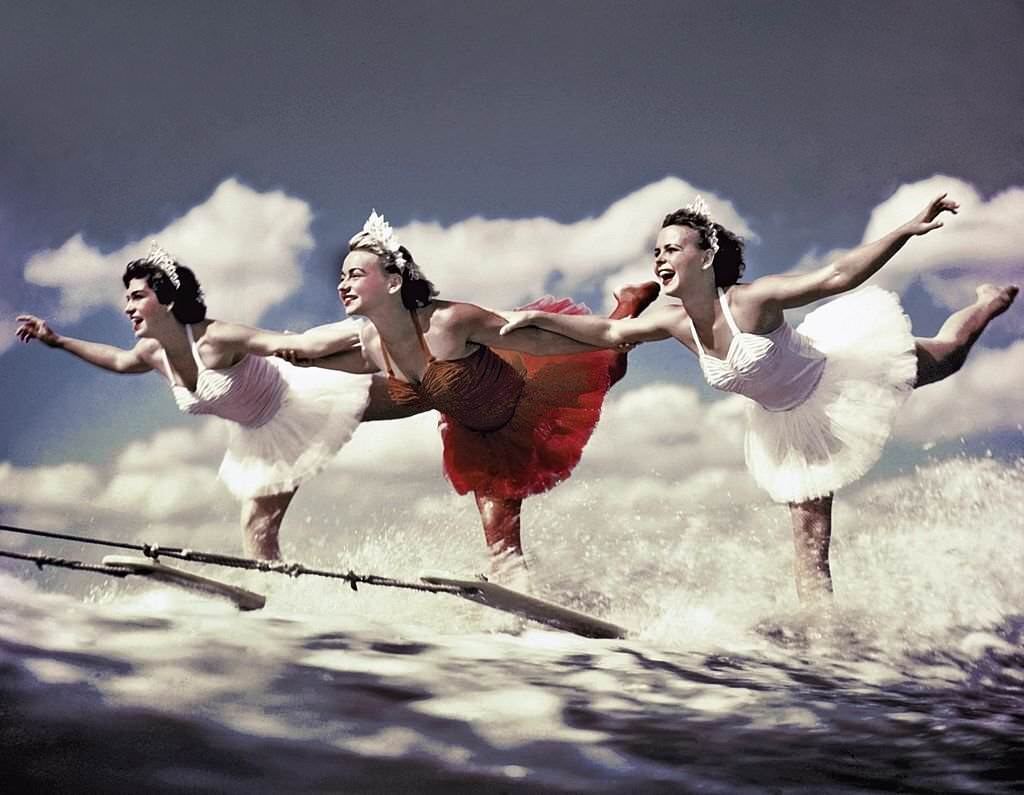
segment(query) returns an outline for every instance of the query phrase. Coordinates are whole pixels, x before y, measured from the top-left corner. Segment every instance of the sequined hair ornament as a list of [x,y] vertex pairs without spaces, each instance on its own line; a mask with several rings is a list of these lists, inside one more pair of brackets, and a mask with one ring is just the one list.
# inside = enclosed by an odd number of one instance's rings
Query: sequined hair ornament
[[[382,214],[377,214],[374,209],[365,223],[362,232],[368,237],[368,241],[387,253],[394,266],[400,270],[404,279],[411,280],[426,280],[425,276],[414,261],[405,259],[393,229]],[[362,243],[368,242],[364,239]]]
[[168,252],[161,248],[155,240],[153,240],[145,260],[159,268],[168,278],[176,289],[180,289],[180,278],[177,272],[177,267],[173,258]]
[[[144,260],[160,269],[165,274],[176,290],[180,290],[181,281],[174,258],[165,250],[158,245],[157,241],[153,239],[148,253]],[[205,304],[205,298],[202,289],[196,284],[195,302],[201,304]]]
[[717,253],[719,246],[717,236],[717,231],[709,209],[701,195],[697,194],[691,203],[683,209],[692,214],[698,222],[707,226],[705,237],[708,244],[708,248],[712,253],[711,259],[702,266],[703,271],[709,269],[712,265],[714,257]]
[[406,266],[406,262],[392,228],[382,214],[377,214],[374,208],[363,227],[363,232],[371,242],[387,252],[389,257],[393,260],[393,264],[400,269]]

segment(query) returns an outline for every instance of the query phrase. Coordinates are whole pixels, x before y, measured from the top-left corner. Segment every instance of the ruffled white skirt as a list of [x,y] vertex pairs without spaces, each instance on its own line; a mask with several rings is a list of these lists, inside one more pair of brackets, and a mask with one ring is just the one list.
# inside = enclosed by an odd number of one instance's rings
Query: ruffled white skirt
[[287,384],[279,409],[269,421],[257,427],[249,427],[232,422],[227,450],[220,467],[219,476],[233,494],[239,499],[264,496],[291,491],[327,466],[358,427],[368,402],[371,377],[315,368],[296,367],[280,359],[268,358]]
[[795,331],[826,355],[826,363],[816,388],[804,402],[789,411],[771,412],[753,403],[745,446],[747,466],[757,482],[777,502],[799,502],[827,495],[859,479],[876,463],[891,432],[897,411],[912,390],[917,374],[915,347],[910,324],[895,294],[872,286],[837,298],[811,312]]

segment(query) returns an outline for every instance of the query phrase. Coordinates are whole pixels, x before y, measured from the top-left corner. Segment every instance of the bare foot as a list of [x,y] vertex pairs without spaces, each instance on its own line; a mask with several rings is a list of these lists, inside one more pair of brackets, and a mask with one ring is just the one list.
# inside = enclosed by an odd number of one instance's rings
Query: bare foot
[[985,306],[987,310],[985,321],[990,321],[1006,311],[1014,301],[1020,289],[1017,285],[1009,285],[1001,287],[990,283],[981,284],[976,290],[977,296],[977,303]]
[[[636,317],[650,305],[657,297],[660,291],[660,287],[654,280],[637,285],[625,285],[614,291],[613,295],[618,300],[618,305],[614,314],[619,317]],[[623,316],[623,312],[628,313]]]

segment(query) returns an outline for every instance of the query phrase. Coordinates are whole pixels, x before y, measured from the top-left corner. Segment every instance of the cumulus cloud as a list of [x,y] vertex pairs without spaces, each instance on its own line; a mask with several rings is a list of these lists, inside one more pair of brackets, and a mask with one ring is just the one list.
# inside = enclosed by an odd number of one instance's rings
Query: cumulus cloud
[[[1024,188],[1011,187],[986,200],[973,185],[960,179],[937,174],[931,178],[902,186],[872,211],[861,242],[876,240],[916,215],[926,204],[944,191],[961,204],[958,215],[943,215],[944,227],[921,237],[914,238],[872,279],[873,283],[901,292],[918,279],[936,303],[951,309],[957,309],[974,301],[974,288],[980,283],[988,281],[999,283],[1020,282],[1024,274]],[[821,265],[842,254],[844,250],[835,250],[823,255],[807,255],[795,270],[807,270]],[[1010,321],[1020,327],[1020,319]]]
[[301,282],[300,262],[314,245],[310,229],[313,213],[308,203],[279,191],[260,193],[232,178],[221,183],[207,200],[164,227],[115,251],[103,253],[76,234],[58,248],[36,253],[25,266],[24,277],[27,282],[60,289],[58,321],[77,322],[87,313],[103,306],[121,307],[123,299],[120,278],[127,261],[145,255],[153,237],[182,263],[193,268],[203,287],[211,313],[239,322],[255,323],[268,308],[293,294]]
[[223,454],[227,438],[227,428],[226,423],[210,418],[200,423],[200,427],[176,427],[157,431],[151,437],[131,442],[118,456],[116,466],[117,470],[129,472],[160,472],[165,469],[169,461],[210,466],[216,465]]
[[489,220],[476,216],[444,228],[438,223],[414,222],[397,230],[398,237],[407,245],[444,295],[499,308],[521,303],[545,291],[570,294],[582,285],[597,284],[610,277],[616,287],[631,276],[630,268],[646,261],[644,280],[650,280],[649,252],[663,215],[690,202],[697,192],[702,192],[715,216],[744,236],[753,233],[729,201],[678,178],[669,177],[646,186],[617,201],[598,216],[564,224],[546,218]]
[[[600,522],[627,511],[638,517],[671,512],[677,523],[692,504],[723,512],[731,505],[765,505],[767,501],[743,466],[744,399],[733,396],[702,401],[700,392],[681,384],[657,383],[613,391],[575,477],[529,507],[556,517],[585,509]],[[542,218],[516,220],[471,218],[448,227],[416,222],[398,232],[446,294],[498,307],[520,302],[545,289],[569,293],[581,287],[611,286],[649,278],[650,248],[661,214],[689,202],[697,189],[681,179],[667,178],[624,197],[598,216],[566,224]],[[69,520],[121,516],[134,535],[137,524],[159,529],[171,543],[184,538],[224,549],[225,523],[236,543],[237,504],[215,477],[227,432],[222,423],[214,421],[161,431],[129,444],[117,458],[97,466],[19,468],[0,463],[0,506],[7,515],[52,516],[62,512]],[[299,283],[299,261],[311,245],[309,206],[281,193],[259,193],[229,179],[205,202],[154,234],[185,263],[195,263],[215,315],[219,301],[233,301],[221,314],[232,319],[254,321],[268,306],[292,293]],[[366,423],[326,472],[303,486],[287,518],[283,538],[294,539],[296,522],[374,525],[382,511],[406,512],[407,516],[450,512],[456,505],[476,518],[471,499],[456,500],[441,476],[441,446],[434,412],[403,421]],[[1015,278],[1013,255],[1022,248],[1024,192],[1014,188],[984,201],[967,182],[938,177],[903,187],[873,211],[864,236],[869,240],[906,220],[937,193],[948,189],[964,207],[942,230],[911,242],[876,279],[900,291],[918,277],[938,301],[961,306],[960,284]],[[977,350],[959,375],[915,393],[902,414],[896,435],[915,443],[1019,427],[1024,421],[1018,394],[1024,342],[1003,350]],[[105,255],[75,236],[56,250],[36,255],[25,268],[28,281],[60,288],[62,318],[76,318],[98,307],[120,304],[119,277],[125,261],[146,251],[149,237]],[[750,239],[754,234],[728,201],[703,189],[714,216]],[[801,267],[812,267],[826,258],[808,255]]]
[[92,467],[82,464],[67,464],[22,468],[3,461],[0,465],[0,492],[3,504],[30,507],[60,508],[73,507],[89,499],[98,489],[100,482],[98,474]]
[[696,389],[678,384],[654,383],[613,395],[605,405],[601,421],[583,456],[590,470],[606,474],[627,471],[652,474],[675,481],[684,480],[709,467],[743,467],[743,436],[747,400],[736,396],[701,402]]
[[1024,370],[1024,341],[1018,341],[1008,348],[997,350],[975,349],[962,370],[946,380],[915,391],[902,412],[896,430],[898,436],[914,442],[934,442],[977,434],[1013,430],[1019,431],[1024,423],[1024,403],[1021,399],[1021,374]]
[[13,318],[17,317],[15,312],[8,302],[0,299],[0,356],[17,341],[14,333],[17,325]]
[[376,421],[362,424],[350,442],[330,466],[333,471],[364,477],[373,481],[398,479],[405,483],[415,483],[420,477],[420,473],[435,473],[440,467],[442,446],[438,429],[438,414],[432,411],[399,421]]

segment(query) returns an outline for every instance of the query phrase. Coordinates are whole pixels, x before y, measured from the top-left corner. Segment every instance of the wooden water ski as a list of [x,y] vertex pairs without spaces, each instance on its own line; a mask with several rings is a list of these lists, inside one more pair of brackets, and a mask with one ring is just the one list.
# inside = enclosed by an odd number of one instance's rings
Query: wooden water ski
[[130,556],[110,555],[103,558],[102,565],[130,569],[131,573],[143,576],[168,584],[209,595],[224,597],[233,602],[238,609],[244,611],[256,610],[264,607],[266,600],[263,595],[160,563],[151,559]]
[[420,579],[430,584],[453,586],[463,589],[457,595],[485,606],[510,613],[585,637],[610,639],[626,637],[629,633],[625,628],[537,597],[522,593],[485,580],[460,578],[437,574],[423,574]]

